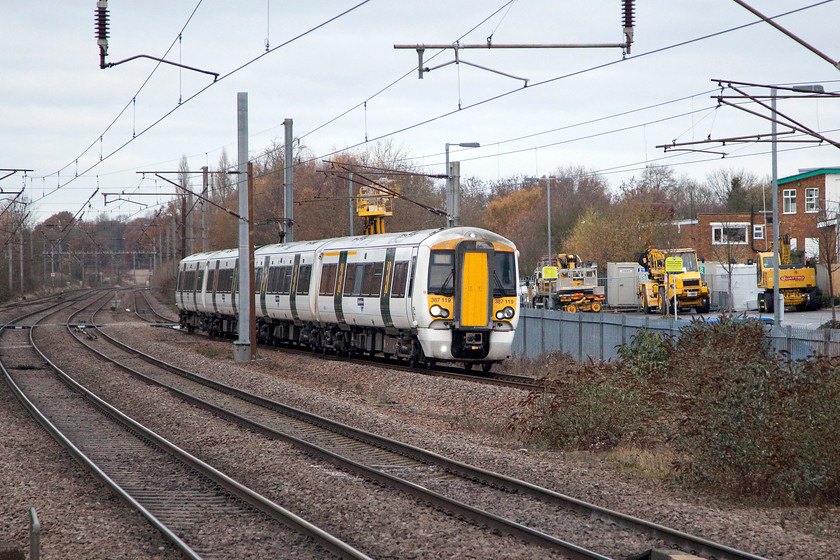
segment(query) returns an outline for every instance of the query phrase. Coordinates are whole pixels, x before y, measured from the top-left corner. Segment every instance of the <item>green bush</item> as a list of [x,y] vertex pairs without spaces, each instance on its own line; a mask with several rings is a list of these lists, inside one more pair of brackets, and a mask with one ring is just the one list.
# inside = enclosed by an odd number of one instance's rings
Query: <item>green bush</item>
[[650,415],[645,406],[648,396],[649,387],[643,376],[628,380],[623,368],[617,364],[605,363],[590,363],[566,370],[562,376],[543,378],[544,389],[532,392],[521,404],[522,408],[511,417],[507,426],[536,447],[587,450],[600,450],[611,449],[624,439],[637,440],[646,439]]
[[718,322],[695,321],[683,328],[677,340],[640,331],[620,353],[619,361],[582,365],[546,379],[545,389],[531,393],[508,426],[534,445],[562,449],[608,450],[621,442],[641,448],[665,447],[674,455],[675,476],[687,485],[698,486],[732,496],[759,498],[779,503],[840,502],[840,360],[822,358],[794,361],[773,353],[766,344],[762,322],[723,315]]

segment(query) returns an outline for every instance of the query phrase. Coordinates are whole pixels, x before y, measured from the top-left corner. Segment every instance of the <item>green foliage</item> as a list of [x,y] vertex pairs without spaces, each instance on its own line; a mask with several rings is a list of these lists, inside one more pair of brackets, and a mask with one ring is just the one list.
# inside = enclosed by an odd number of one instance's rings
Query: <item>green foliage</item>
[[661,374],[666,366],[669,352],[671,348],[670,337],[641,328],[632,338],[631,343],[618,348],[619,357],[624,360],[627,366],[634,374],[639,375]]
[[840,502],[840,438],[834,437],[840,430],[840,360],[820,358],[796,361],[774,354],[766,345],[763,323],[741,317],[723,316],[716,322],[695,321],[683,328],[679,338],[673,340],[642,331],[621,352],[618,362],[580,365],[547,380],[545,389],[531,393],[510,421],[509,428],[534,445],[563,449],[607,450],[620,443],[641,449],[664,448],[673,458],[674,476],[684,483],[732,496],[756,498],[778,503]]
[[601,450],[614,448],[623,438],[640,439],[646,438],[648,422],[651,418],[644,404],[648,397],[649,386],[644,379],[634,376],[629,378],[617,364],[601,363],[592,363],[568,369],[561,378],[544,378],[544,390],[532,392],[523,402],[521,410],[513,415],[508,424],[508,428],[536,446],[549,448]]

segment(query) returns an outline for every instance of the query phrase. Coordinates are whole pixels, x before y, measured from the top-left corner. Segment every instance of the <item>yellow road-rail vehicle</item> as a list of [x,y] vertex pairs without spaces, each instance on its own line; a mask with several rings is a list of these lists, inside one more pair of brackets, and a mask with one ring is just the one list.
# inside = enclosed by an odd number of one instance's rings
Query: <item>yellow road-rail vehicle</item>
[[531,307],[558,309],[570,312],[600,312],[605,298],[603,286],[598,286],[597,267],[583,262],[578,255],[561,253],[551,258],[541,257],[533,275],[529,280],[528,290]]

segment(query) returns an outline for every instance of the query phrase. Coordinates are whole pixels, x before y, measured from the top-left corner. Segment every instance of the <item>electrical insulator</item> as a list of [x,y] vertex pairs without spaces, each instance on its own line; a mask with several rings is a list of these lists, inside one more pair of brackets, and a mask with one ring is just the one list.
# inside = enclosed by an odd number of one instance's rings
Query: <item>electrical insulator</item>
[[634,25],[634,0],[623,0],[624,12],[623,10],[624,20],[624,28],[632,28]]
[[623,15],[624,31],[626,43],[624,50],[625,54],[630,54],[631,45],[633,41],[634,13],[634,4],[635,0],[623,0]]
[[107,54],[109,31],[109,15],[107,5],[107,0],[98,0],[95,13],[96,33],[97,43],[100,50],[100,66],[104,68],[104,59]]

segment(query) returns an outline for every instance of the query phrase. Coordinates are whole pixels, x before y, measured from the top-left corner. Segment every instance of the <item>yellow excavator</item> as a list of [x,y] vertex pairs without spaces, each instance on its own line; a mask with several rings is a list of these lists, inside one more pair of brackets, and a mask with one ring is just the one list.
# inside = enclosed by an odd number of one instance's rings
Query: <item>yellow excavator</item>
[[[797,310],[814,310],[817,306],[815,294],[816,284],[814,268],[799,265],[791,264],[789,235],[783,235],[779,248],[779,292],[783,295],[785,307],[795,306]],[[774,312],[773,296],[774,292],[774,270],[773,251],[758,253],[757,271],[758,299],[759,310],[763,312]]]

